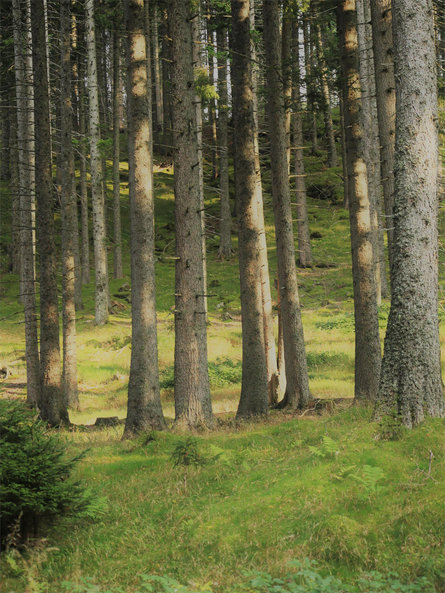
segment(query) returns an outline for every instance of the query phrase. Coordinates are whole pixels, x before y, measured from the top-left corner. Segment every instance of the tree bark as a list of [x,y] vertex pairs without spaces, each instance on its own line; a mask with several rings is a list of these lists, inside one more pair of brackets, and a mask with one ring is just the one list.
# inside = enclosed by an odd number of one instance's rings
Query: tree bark
[[192,32],[191,18],[194,10],[191,2],[180,0],[168,0],[170,35],[172,42],[172,96],[174,145],[176,249],[175,298],[175,420],[178,425],[193,426],[213,424],[207,361],[204,258],[202,236],[202,227],[198,136],[196,100],[194,90]]
[[79,144],[80,160],[79,168],[80,186],[81,216],[81,247],[80,251],[82,284],[90,284],[90,260],[89,237],[89,223],[88,200],[87,175],[86,136],[86,119],[85,112],[86,108],[85,103],[86,96],[85,90],[83,60],[79,56],[79,82],[80,86],[79,113],[79,128],[80,140]]
[[156,2],[154,1],[152,15],[152,47],[153,65],[155,94],[156,116],[156,122],[157,128],[161,135],[163,135],[164,125],[163,87],[161,71],[161,64],[159,48],[159,36],[158,32],[159,16],[159,10]]
[[264,0],[263,5],[264,37],[265,54],[268,67],[266,72],[267,92],[267,104],[271,157],[272,189],[277,245],[277,259],[280,289],[280,297],[283,319],[284,348],[287,384],[284,404],[291,408],[304,407],[309,399],[309,389],[306,356],[298,293],[292,219],[287,162],[283,98],[283,89],[280,80],[281,53],[279,29],[279,0]]
[[79,404],[77,382],[76,327],[75,294],[75,244],[74,235],[78,233],[77,214],[77,202],[73,187],[73,180],[74,174],[72,148],[72,122],[70,44],[70,12],[71,0],[60,0],[60,50],[61,54],[60,71],[60,163],[60,183],[59,194],[61,198],[62,216],[62,274],[63,368],[62,383],[66,405],[72,408],[77,408]]
[[161,405],[159,383],[155,293],[154,238],[154,203],[153,180],[148,93],[150,88],[147,77],[145,37],[144,26],[144,0],[128,0],[126,4],[128,112],[130,193],[131,235],[132,300],[132,343],[130,376],[129,380],[127,414],[124,437],[130,436],[143,430],[166,428]]
[[58,302],[57,285],[57,268],[54,238],[54,222],[52,184],[49,106],[45,29],[45,13],[43,0],[31,0],[32,57],[33,61],[35,133],[36,198],[37,206],[37,230],[40,261],[40,392],[38,402],[41,418],[53,426],[69,423],[68,413],[61,387]]
[[100,134],[99,100],[97,70],[94,13],[94,0],[86,0],[85,5],[86,15],[86,34],[88,59],[89,120],[92,190],[93,220],[93,231],[95,266],[95,321],[97,325],[104,325],[108,320],[108,283],[105,216],[104,205],[104,197],[102,181],[102,162],[99,148]]
[[122,254],[121,216],[120,205],[120,113],[122,97],[120,91],[120,41],[118,29],[113,32],[113,221],[114,265],[114,279],[123,279]]
[[388,323],[378,398],[376,405],[376,418],[396,410],[405,426],[411,427],[422,421],[425,416],[440,417],[445,414],[441,374],[438,312],[438,237],[437,232],[438,204],[437,200],[438,148],[437,122],[438,114],[436,69],[432,2],[428,0],[418,0],[414,5],[412,0],[394,0],[393,5],[394,60],[395,68],[396,94],[395,197],[394,210],[393,262],[391,268],[392,301]]
[[315,95],[313,75],[313,52],[311,47],[310,30],[310,25],[306,15],[303,19],[304,49],[305,76],[306,96],[307,109],[311,136],[311,154],[317,156],[318,152],[317,120],[316,116],[314,95]]
[[392,266],[393,220],[394,196],[394,160],[395,138],[395,89],[392,30],[392,19],[391,0],[371,0],[371,9],[373,40],[373,49],[375,72],[376,94],[380,147],[381,177],[384,197],[385,225],[387,232],[388,252],[390,267]]
[[304,145],[302,122],[301,88],[299,41],[298,36],[298,25],[295,19],[292,24],[292,74],[293,78],[292,93],[292,100],[294,112],[292,120],[294,149],[295,153],[294,159],[295,190],[296,192],[296,206],[298,237],[298,245],[299,267],[310,267],[312,264],[312,256],[308,218],[303,145]]
[[219,258],[223,260],[231,259],[232,253],[231,226],[232,227],[229,193],[229,169],[228,146],[228,111],[229,107],[228,103],[227,72],[227,31],[225,27],[221,26],[217,30],[217,51],[218,73],[218,112],[217,131],[219,166],[220,202],[220,235]]
[[356,5],[355,0],[338,0],[337,21],[340,48],[342,89],[343,96],[346,139],[352,262],[354,294],[355,330],[355,401],[370,401],[376,398],[381,361],[376,290],[370,207],[368,192],[367,171],[363,147],[363,131],[360,119],[361,100],[359,70]]
[[35,190],[35,166],[34,155],[35,147],[33,135],[34,127],[33,99],[31,86],[32,82],[27,75],[26,61],[31,48],[26,48],[24,43],[26,39],[23,14],[18,0],[13,0],[14,63],[17,115],[17,145],[16,152],[18,159],[18,177],[17,182],[19,213],[17,220],[19,224],[20,251],[21,299],[24,307],[25,327],[25,348],[27,383],[27,402],[36,407],[39,397],[40,388],[38,338],[36,307],[36,290],[33,221],[33,198]]
[[241,418],[268,414],[268,392],[262,308],[262,296],[260,267],[261,235],[261,226],[258,220],[258,214],[256,190],[257,176],[255,162],[253,97],[252,92],[252,70],[250,40],[249,0],[232,0],[232,26],[233,60],[232,64],[234,128],[235,136],[234,157],[236,162],[235,185],[237,214],[239,231],[239,260],[241,291],[242,335],[243,350],[242,367],[242,387],[237,417]]

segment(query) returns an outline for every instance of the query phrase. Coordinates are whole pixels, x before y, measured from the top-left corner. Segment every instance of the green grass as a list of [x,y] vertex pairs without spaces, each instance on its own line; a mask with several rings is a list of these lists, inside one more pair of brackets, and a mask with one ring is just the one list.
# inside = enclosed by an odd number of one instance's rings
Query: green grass
[[[64,435],[70,453],[88,448],[88,454],[75,475],[108,499],[108,512],[96,522],[68,522],[55,525],[45,542],[27,550],[21,558],[9,555],[3,557],[0,592],[61,593],[63,580],[76,584],[88,576],[105,591],[109,588],[135,593],[142,574],[168,574],[201,591],[207,582],[214,591],[228,591],[244,580],[243,570],[265,571],[277,577],[287,574],[290,560],[317,559],[322,570],[351,582],[367,571],[397,572],[406,583],[425,575],[435,583],[436,591],[445,591],[445,509],[445,422],[431,420],[394,442],[378,441],[379,427],[370,422],[367,410],[349,409],[330,416],[296,418],[274,411],[266,423],[236,425],[233,419],[240,393],[241,335],[238,262],[235,256],[230,262],[218,262],[214,220],[209,216],[208,254],[209,311],[208,342],[213,406],[220,425],[216,431],[197,435],[200,451],[209,463],[187,469],[173,466],[172,450],[187,437],[174,432],[157,433],[154,440],[120,441],[122,427],[98,431],[82,430]],[[341,206],[342,192],[340,169],[328,170],[322,167],[323,156],[305,158],[309,184],[334,187],[335,201],[309,198],[310,228],[322,236],[312,241],[315,267],[298,271],[311,391],[315,398],[353,398],[354,360],[354,328],[348,215]],[[130,283],[128,185],[124,178],[128,164],[121,162],[123,180],[121,189],[125,278],[111,281],[112,300],[119,303],[105,328],[94,326],[94,282],[83,288],[84,309],[77,315],[80,410],[70,412],[73,423],[93,424],[97,416],[125,416],[130,355],[131,305],[117,296],[120,286]],[[174,209],[172,169],[156,167],[156,279],[159,339],[159,361],[164,412],[170,422],[175,415],[172,388],[174,277]],[[1,286],[0,363],[8,364],[14,374],[0,386],[3,397],[24,397],[24,332],[17,277],[4,273]],[[271,278],[277,273],[270,198],[266,190],[266,222]],[[10,231],[8,187],[1,183],[1,241],[8,241]],[[445,301],[444,250],[440,252],[441,312]],[[218,200],[209,189],[207,201],[209,215],[218,216]],[[381,335],[383,339],[389,306],[385,301],[380,310]],[[333,455],[323,448],[323,437],[330,437],[336,446]],[[266,170],[263,183],[268,191],[271,183]],[[0,251],[1,263],[6,264],[6,255]],[[434,455],[429,473],[430,450]]]

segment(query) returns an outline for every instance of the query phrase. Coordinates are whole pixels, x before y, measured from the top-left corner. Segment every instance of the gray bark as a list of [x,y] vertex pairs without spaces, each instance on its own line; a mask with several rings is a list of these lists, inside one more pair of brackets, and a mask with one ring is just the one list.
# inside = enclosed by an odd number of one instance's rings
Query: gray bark
[[9,131],[10,145],[9,155],[10,157],[10,189],[12,197],[11,241],[11,250],[10,254],[11,258],[11,270],[15,275],[20,275],[20,269],[21,247],[20,242],[21,232],[21,226],[20,219],[21,215],[19,186],[20,188],[18,160],[19,162],[18,151],[17,124],[17,110],[15,104],[15,87],[9,94],[11,101],[10,106],[14,106],[10,111]]
[[45,28],[45,12],[43,0],[31,0],[32,57],[33,62],[35,130],[36,201],[37,205],[37,232],[40,261],[40,390],[38,402],[41,418],[53,426],[70,422],[61,387],[58,298],[57,289],[57,267],[54,236],[54,222],[52,184],[50,130]]
[[25,325],[25,349],[27,380],[27,401],[34,406],[38,403],[40,388],[38,338],[36,308],[36,297],[33,216],[35,188],[35,169],[34,152],[35,148],[33,136],[34,128],[34,119],[31,83],[26,65],[30,48],[25,47],[26,39],[23,14],[18,0],[13,1],[14,62],[17,114],[17,143],[16,154],[18,158],[17,181],[19,215],[16,220],[19,224],[20,252],[21,298],[24,307]]
[[340,0],[337,13],[341,66],[342,91],[343,95],[346,142],[352,263],[354,294],[355,332],[355,401],[373,401],[377,393],[381,360],[374,262],[373,238],[368,191],[367,171],[363,145],[363,131],[360,119],[361,99],[359,72],[356,5],[355,0]]
[[280,81],[281,51],[279,28],[279,0],[265,0],[263,4],[264,36],[265,55],[268,67],[266,72],[267,92],[267,109],[268,113],[271,160],[272,188],[277,247],[277,257],[283,325],[284,348],[287,384],[285,398],[285,404],[291,408],[304,407],[309,399],[309,389],[306,356],[298,293],[292,218],[287,163],[283,97],[283,89]]
[[314,96],[313,63],[313,53],[311,45],[310,32],[310,26],[306,15],[303,20],[304,46],[305,79],[306,93],[306,98],[309,122],[311,134],[311,154],[315,155],[318,154],[318,147],[317,124]]
[[154,203],[153,180],[148,93],[150,88],[147,76],[144,19],[144,0],[126,0],[128,113],[130,193],[132,293],[132,343],[130,376],[129,380],[127,414],[124,437],[130,436],[143,430],[166,428],[161,405],[159,381],[155,295],[154,236]]
[[218,110],[217,135],[219,166],[220,200],[220,235],[219,258],[225,260],[230,259],[232,255],[231,226],[231,215],[229,195],[229,170],[228,147],[228,108],[227,67],[227,32],[226,28],[221,27],[217,29],[218,69]]
[[375,72],[376,94],[380,147],[381,177],[384,197],[385,227],[387,229],[388,253],[391,268],[392,263],[393,223],[394,185],[394,159],[395,137],[395,89],[392,30],[392,19],[391,0],[371,0],[371,9],[373,40],[373,49]]
[[210,394],[207,359],[204,258],[202,236],[202,228],[198,134],[196,100],[193,85],[193,48],[191,18],[193,11],[192,3],[179,0],[168,0],[170,35],[172,42],[172,92],[171,96],[173,116],[174,146],[176,248],[175,297],[175,418],[176,424],[188,426],[211,425],[213,421]]
[[249,8],[249,0],[232,0],[232,32],[233,54],[232,70],[233,88],[233,105],[235,140],[235,152],[234,157],[236,162],[235,187],[239,235],[239,258],[241,293],[242,333],[243,354],[242,363],[242,386],[237,418],[268,414],[268,392],[262,308],[262,293],[260,268],[261,234],[262,229],[258,219],[258,208],[256,191],[257,177],[255,158],[253,97],[252,90],[252,75]]
[[93,231],[95,266],[95,321],[97,325],[104,325],[108,320],[108,283],[106,237],[106,233],[102,168],[101,156],[99,148],[100,134],[99,101],[96,54],[94,11],[94,0],[86,0],[85,4],[86,14],[86,35],[88,58],[89,123],[91,164],[93,219]]
[[394,58],[396,89],[396,124],[393,262],[391,269],[392,300],[385,342],[384,356],[376,412],[377,418],[396,409],[403,424],[409,427],[416,425],[427,416],[440,417],[445,414],[441,374],[438,312],[438,249],[437,220],[438,216],[437,185],[438,142],[437,127],[438,108],[432,1],[418,0],[415,4],[410,0],[394,0],[393,7]]
[[123,278],[122,257],[121,215],[120,208],[120,111],[121,107],[120,78],[120,42],[119,33],[116,29],[113,34],[113,232],[114,256],[113,260],[114,266],[114,278],[119,279]]
[[80,89],[79,112],[79,126],[80,142],[79,146],[80,158],[79,170],[80,186],[81,216],[81,247],[80,251],[82,284],[90,284],[90,260],[89,237],[89,223],[88,200],[87,176],[86,133],[85,98],[85,89],[83,76],[84,72],[82,65],[82,59],[79,57],[79,73]]
[[156,116],[156,124],[160,133],[163,134],[164,124],[164,110],[162,74],[159,47],[159,38],[158,31],[159,17],[158,13],[159,11],[156,1],[153,6],[153,16],[151,32],[152,30],[152,47],[153,65],[155,94]]
[[294,159],[295,190],[296,192],[296,206],[298,237],[298,245],[299,267],[310,267],[312,264],[312,256],[308,218],[303,146],[304,148],[304,143],[302,123],[302,111],[300,86],[301,82],[300,71],[300,61],[298,31],[298,25],[294,19],[292,30],[292,73],[293,77],[292,94],[292,102],[294,111],[292,120],[294,149],[295,153]]

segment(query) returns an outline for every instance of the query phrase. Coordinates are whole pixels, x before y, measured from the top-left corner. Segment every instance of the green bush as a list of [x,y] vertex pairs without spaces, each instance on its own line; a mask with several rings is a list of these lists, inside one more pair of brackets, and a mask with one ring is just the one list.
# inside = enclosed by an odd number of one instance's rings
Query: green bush
[[58,435],[49,431],[44,423],[37,418],[35,411],[16,401],[0,401],[0,510],[1,548],[18,545],[30,537],[36,537],[42,527],[57,516],[68,515],[93,516],[102,513],[104,506],[103,500],[94,497],[91,492],[69,478],[72,470],[77,461],[83,457],[84,453],[68,459],[65,455],[65,446]]

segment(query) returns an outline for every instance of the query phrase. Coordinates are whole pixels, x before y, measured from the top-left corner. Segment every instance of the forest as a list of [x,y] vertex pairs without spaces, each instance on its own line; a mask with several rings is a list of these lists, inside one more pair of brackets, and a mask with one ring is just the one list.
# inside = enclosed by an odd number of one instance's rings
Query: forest
[[442,378],[445,307],[445,206],[445,0],[1,0],[0,9],[0,593],[445,593],[445,404]]

